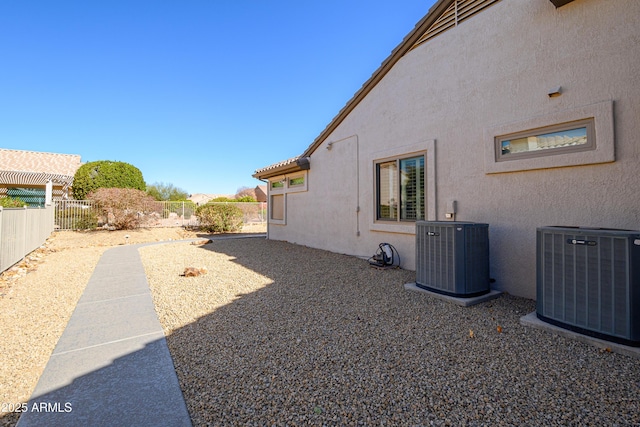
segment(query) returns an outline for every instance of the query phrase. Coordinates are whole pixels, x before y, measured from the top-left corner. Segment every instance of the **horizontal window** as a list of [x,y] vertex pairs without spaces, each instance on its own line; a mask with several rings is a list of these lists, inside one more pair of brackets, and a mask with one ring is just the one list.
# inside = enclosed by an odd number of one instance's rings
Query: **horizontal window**
[[576,166],[615,162],[614,117],[613,101],[603,101],[596,103],[577,107],[544,115],[539,115],[490,127],[484,129],[484,159],[485,173],[489,174]]
[[496,161],[514,160],[529,157],[535,157],[595,149],[595,140],[593,119],[582,120],[582,121],[567,123],[496,137]]
[[305,180],[303,176],[302,177],[290,178],[289,181],[289,186],[299,186],[304,185]]

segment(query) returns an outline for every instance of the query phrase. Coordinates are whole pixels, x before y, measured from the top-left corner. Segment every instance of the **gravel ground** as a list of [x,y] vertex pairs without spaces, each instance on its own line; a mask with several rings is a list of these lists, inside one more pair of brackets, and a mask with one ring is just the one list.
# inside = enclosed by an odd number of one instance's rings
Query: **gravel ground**
[[[202,247],[181,243],[141,248],[141,253],[159,315],[194,425],[362,426],[489,425],[595,425],[640,425],[640,361],[520,325],[519,318],[535,309],[534,301],[508,296],[467,309],[421,294],[404,290],[403,284],[415,280],[414,272],[372,269],[364,260],[280,242],[253,238],[215,241]],[[186,266],[208,269],[208,273],[199,277],[179,277]]]
[[[422,294],[405,291],[402,284],[415,280],[411,271],[373,269],[359,259],[280,242],[253,238],[215,241],[204,246],[177,243],[140,249],[161,321],[194,425],[470,425],[640,425],[640,364],[637,360],[519,325],[519,317],[534,310],[534,301],[508,296],[474,307],[462,308]],[[0,382],[0,426],[14,426],[19,414],[5,412],[11,404],[27,401],[101,254],[112,245],[193,238],[196,234],[178,229],[153,229],[124,232],[58,233],[20,265],[24,271],[14,271],[0,277]],[[185,267],[207,268],[208,274],[195,278],[179,277]]]

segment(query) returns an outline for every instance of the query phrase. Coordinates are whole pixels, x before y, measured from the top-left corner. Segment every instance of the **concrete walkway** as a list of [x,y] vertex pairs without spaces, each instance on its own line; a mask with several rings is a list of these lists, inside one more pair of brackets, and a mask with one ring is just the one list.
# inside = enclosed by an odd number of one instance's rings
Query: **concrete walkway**
[[46,367],[18,424],[19,427],[48,426],[191,426],[191,421],[178,381],[162,328],[157,318],[148,284],[138,251],[139,244],[108,249],[101,257],[77,306]]

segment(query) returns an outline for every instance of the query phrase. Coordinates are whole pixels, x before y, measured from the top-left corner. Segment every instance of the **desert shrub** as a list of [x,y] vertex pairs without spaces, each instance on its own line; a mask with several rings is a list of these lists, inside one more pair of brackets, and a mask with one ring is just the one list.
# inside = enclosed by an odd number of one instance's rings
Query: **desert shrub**
[[98,224],[98,218],[93,209],[75,209],[70,208],[66,209],[56,209],[55,214],[55,223],[67,229],[76,230],[91,230],[97,228]]
[[101,188],[129,188],[145,191],[146,187],[141,171],[134,166],[124,162],[112,161],[96,161],[86,163],[80,166],[74,175],[73,190],[74,199],[81,200],[86,199],[88,194]]
[[144,192],[140,190],[128,188],[101,188],[87,195],[89,199],[97,202],[98,208],[107,219],[109,225],[118,229],[132,229],[137,228],[145,224],[150,218],[148,214],[153,211],[155,204],[155,199]]
[[75,223],[75,230],[93,230],[97,228],[98,224],[98,219],[96,215],[92,214],[91,215],[85,216],[77,219]]
[[8,197],[4,197],[0,198],[0,206],[8,208],[13,208],[22,207],[26,205],[26,203],[18,198]]
[[199,220],[202,229],[209,232],[217,232],[221,233],[228,232],[233,232],[241,230],[243,223],[243,212],[236,204],[208,204],[200,206],[196,209],[196,214]]

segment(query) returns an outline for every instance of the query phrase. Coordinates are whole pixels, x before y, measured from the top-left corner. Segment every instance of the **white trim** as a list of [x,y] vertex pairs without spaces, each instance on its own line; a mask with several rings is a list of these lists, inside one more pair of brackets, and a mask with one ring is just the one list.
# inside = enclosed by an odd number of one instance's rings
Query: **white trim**
[[[289,193],[300,192],[304,192],[308,190],[308,175],[306,170],[302,171],[293,173],[285,175],[285,182],[286,192]],[[304,180],[303,184],[295,185],[291,185],[291,180],[298,178],[303,178]]]

